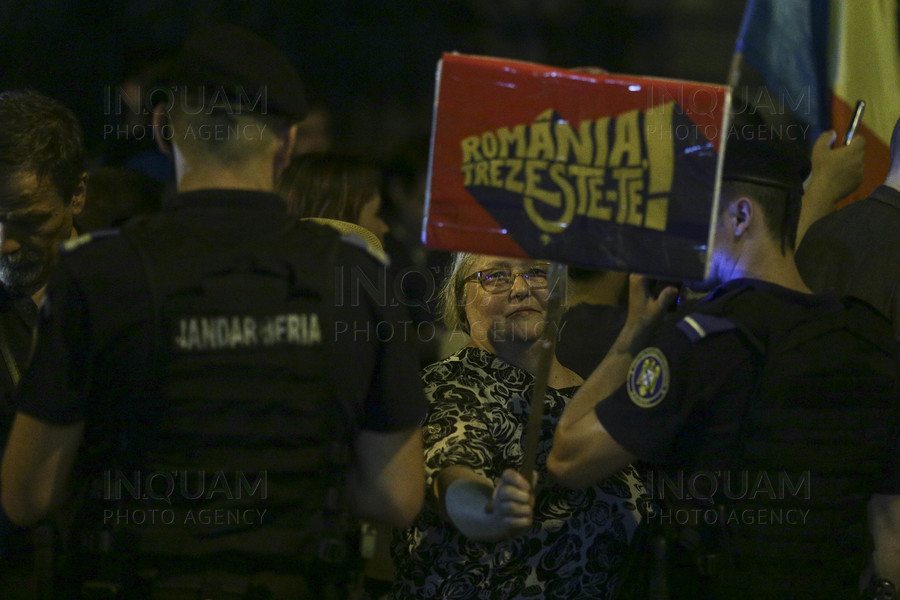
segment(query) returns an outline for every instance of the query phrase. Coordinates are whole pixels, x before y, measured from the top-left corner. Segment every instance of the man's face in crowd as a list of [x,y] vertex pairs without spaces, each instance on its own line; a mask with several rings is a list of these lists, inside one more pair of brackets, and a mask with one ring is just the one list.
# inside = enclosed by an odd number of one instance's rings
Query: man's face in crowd
[[47,177],[39,181],[34,172],[24,171],[12,177],[4,183],[0,183],[0,284],[26,295],[31,295],[45,284],[57,261],[59,245],[73,236],[73,216],[82,210],[84,202],[84,187],[80,185],[75,197],[67,204]]

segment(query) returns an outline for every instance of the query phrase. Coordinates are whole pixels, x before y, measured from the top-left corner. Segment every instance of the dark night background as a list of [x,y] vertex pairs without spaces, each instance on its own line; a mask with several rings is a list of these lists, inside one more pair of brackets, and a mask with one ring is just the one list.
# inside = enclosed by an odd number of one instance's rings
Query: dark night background
[[741,0],[688,0],[307,0],[256,2],[236,0],[3,0],[0,4],[0,89],[30,85],[63,101],[82,118],[90,153],[95,158],[103,153],[104,96],[106,87],[118,85],[129,71],[174,49],[195,25],[211,21],[232,21],[257,31],[281,47],[294,60],[312,96],[331,110],[337,149],[364,153],[381,161],[398,152],[408,140],[426,136],[430,129],[435,66],[442,52],[449,51],[505,57],[563,67],[593,65],[620,72],[724,83],[744,4]]

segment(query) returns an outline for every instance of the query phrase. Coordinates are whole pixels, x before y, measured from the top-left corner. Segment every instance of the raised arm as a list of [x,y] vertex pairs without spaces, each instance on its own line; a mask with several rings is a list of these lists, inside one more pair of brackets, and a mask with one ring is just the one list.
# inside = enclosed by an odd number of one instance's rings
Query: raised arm
[[837,135],[833,129],[822,133],[813,146],[811,158],[811,179],[802,199],[801,215],[798,225],[795,247],[799,247],[801,241],[806,232],[813,223],[834,210],[838,202],[850,194],[862,184],[864,175],[864,152],[866,141],[863,136],[856,136],[849,145],[833,147]]
[[613,440],[595,414],[594,407],[609,396],[623,384],[634,356],[646,343],[648,334],[662,316],[664,309],[676,298],[677,290],[671,287],[666,288],[656,299],[650,297],[647,290],[648,284],[646,278],[630,275],[629,311],[626,323],[606,357],[581,387],[565,410],[555,432],[553,446],[548,459],[548,468],[552,476],[565,485],[578,488],[590,486],[617,472],[636,459]]

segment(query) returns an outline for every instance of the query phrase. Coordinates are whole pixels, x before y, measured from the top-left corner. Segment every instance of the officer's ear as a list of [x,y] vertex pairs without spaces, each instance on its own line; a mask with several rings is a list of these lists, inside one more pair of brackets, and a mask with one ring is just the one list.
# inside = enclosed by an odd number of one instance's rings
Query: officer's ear
[[69,209],[72,215],[76,215],[82,212],[85,204],[88,180],[88,172],[83,172],[76,187],[69,204]]
[[288,166],[291,161],[295,144],[297,139],[298,123],[294,123],[288,127],[282,136],[275,154],[275,165],[276,178],[280,176],[281,172]]
[[732,224],[734,236],[739,237],[746,233],[753,216],[753,206],[751,201],[745,197],[740,197],[733,202],[729,209],[729,214]]
[[170,158],[174,156],[171,142],[173,135],[173,131],[168,109],[165,104],[160,103],[154,106],[152,119],[153,133],[157,146],[161,153]]

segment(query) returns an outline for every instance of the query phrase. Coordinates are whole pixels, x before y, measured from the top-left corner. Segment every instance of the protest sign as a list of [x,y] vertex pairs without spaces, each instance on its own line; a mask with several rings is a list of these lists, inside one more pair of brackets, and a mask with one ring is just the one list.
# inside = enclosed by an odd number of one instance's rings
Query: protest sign
[[683,81],[566,69],[494,58],[446,53],[438,67],[423,239],[426,247],[517,257],[535,257],[588,268],[626,270],[670,279],[699,280],[705,276],[729,113],[730,95],[728,87]]

